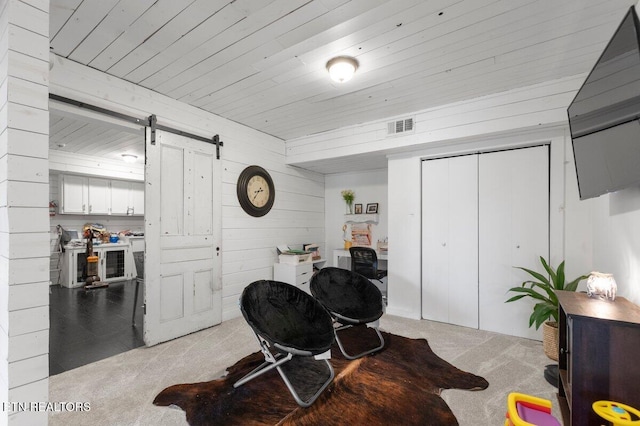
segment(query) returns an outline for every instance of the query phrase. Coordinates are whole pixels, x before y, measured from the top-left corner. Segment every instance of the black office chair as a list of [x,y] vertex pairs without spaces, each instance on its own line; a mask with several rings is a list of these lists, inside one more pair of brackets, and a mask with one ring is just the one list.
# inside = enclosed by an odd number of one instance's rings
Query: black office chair
[[[382,278],[387,277],[387,270],[378,270],[378,261],[376,252],[374,249],[367,247],[352,247],[349,249],[351,257],[351,271],[358,273],[364,276],[370,280],[375,280],[382,284],[383,283]],[[387,296],[386,291],[383,292],[383,297],[386,303]]]

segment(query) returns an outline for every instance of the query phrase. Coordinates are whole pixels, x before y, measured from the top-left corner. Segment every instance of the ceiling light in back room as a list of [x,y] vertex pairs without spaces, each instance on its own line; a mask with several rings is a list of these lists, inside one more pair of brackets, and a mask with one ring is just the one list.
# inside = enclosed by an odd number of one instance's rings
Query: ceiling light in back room
[[344,56],[340,56],[332,59],[327,62],[326,67],[330,75],[333,80],[339,83],[343,83],[349,81],[353,76],[358,67],[358,63],[357,60],[351,57]]
[[139,158],[135,155],[131,154],[122,154],[122,157],[124,161],[128,163],[132,163],[136,162],[137,158]]

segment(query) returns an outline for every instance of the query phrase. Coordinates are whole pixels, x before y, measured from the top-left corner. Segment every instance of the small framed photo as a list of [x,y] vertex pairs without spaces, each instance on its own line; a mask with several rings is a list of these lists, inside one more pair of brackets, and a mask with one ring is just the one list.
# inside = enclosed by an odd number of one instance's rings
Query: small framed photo
[[362,214],[363,212],[363,205],[361,204],[355,204],[355,207],[354,214]]
[[366,207],[366,213],[369,214],[374,214],[378,213],[378,203],[368,203]]

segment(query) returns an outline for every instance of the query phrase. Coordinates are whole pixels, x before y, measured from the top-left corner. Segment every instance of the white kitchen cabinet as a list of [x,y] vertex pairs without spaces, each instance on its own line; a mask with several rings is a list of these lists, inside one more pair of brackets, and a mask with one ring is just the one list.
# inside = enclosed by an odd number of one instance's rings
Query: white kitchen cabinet
[[144,215],[144,183],[140,182],[123,181],[117,180],[111,180],[111,215]]
[[110,180],[98,178],[88,178],[88,214],[105,215],[110,214]]
[[145,189],[144,182],[131,182],[130,199],[130,203],[132,210],[132,215],[144,215],[144,197],[145,199],[144,191]]
[[537,268],[539,255],[548,258],[549,246],[549,161],[548,146],[534,147],[423,161],[422,169],[422,314],[424,318],[522,337],[539,338],[538,332],[528,327],[528,320],[532,307],[523,301],[506,304],[509,288],[519,285],[527,276],[514,266]]
[[60,204],[59,209],[59,214],[79,214],[129,216],[133,215],[140,216],[144,215],[144,183],[140,182],[69,175],[61,175],[59,181]]
[[70,175],[61,175],[59,181],[60,185],[59,189],[60,199],[59,213],[64,214],[87,214],[88,210],[88,178],[86,177]]
[[116,180],[111,181],[111,214],[116,215],[127,215],[129,210],[129,202],[131,182]]
[[310,294],[310,281],[313,275],[313,262],[304,262],[297,264],[292,264],[278,263],[274,264],[274,280],[294,285],[300,288]]

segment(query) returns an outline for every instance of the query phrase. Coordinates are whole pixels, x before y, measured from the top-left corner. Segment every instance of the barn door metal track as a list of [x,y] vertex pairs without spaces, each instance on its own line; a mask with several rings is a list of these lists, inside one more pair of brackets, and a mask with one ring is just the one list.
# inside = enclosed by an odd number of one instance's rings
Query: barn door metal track
[[134,117],[75,100],[50,93],[49,98],[53,100],[100,113],[128,122],[143,126],[149,126],[151,129],[151,144],[155,146],[156,138],[156,130],[161,130],[183,136],[200,141],[216,145],[216,157],[220,160],[220,147],[225,146],[217,134],[211,138],[207,138],[187,132],[182,131],[174,128],[162,125],[157,123],[157,119],[155,114],[151,115],[147,119]]

